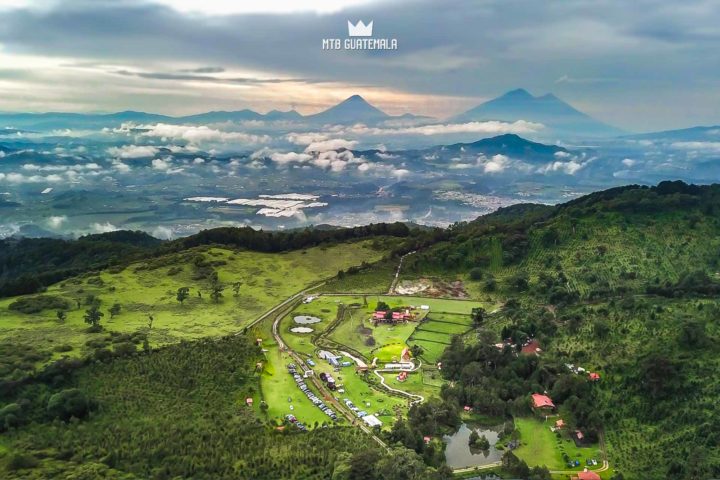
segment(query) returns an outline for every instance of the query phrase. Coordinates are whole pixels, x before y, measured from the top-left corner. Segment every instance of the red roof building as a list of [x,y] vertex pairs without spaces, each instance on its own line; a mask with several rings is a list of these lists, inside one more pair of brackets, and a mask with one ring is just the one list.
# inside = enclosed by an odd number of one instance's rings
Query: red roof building
[[555,426],[556,428],[561,429],[565,427],[565,424],[563,420],[561,419],[560,419],[556,421]]
[[373,318],[377,320],[381,320],[384,319],[387,312],[383,311],[377,311],[373,313]]
[[537,339],[533,339],[521,348],[521,353],[525,355],[538,355],[541,351],[540,347],[540,343]]
[[251,397],[247,397],[249,398],[246,398],[246,405],[251,406],[253,406],[253,399]]
[[540,394],[532,394],[532,400],[533,408],[548,409],[553,409],[556,407],[552,401],[548,396]]
[[586,471],[578,472],[576,479],[580,480],[601,480],[601,477],[596,473],[592,471],[584,470]]
[[600,376],[598,373],[592,372],[589,375],[589,380],[594,381],[599,381],[601,377]]

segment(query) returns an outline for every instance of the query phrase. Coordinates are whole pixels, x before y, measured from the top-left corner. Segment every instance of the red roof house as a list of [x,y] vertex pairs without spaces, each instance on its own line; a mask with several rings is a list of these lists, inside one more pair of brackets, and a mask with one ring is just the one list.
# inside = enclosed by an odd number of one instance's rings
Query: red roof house
[[387,312],[383,311],[375,311],[373,315],[373,318],[377,320],[381,320],[384,319]]
[[246,405],[249,406],[253,406],[253,399],[251,397],[247,397],[249,398],[246,398]]
[[599,381],[601,377],[600,376],[598,373],[592,372],[589,375],[589,380],[594,381]]
[[565,424],[563,420],[561,419],[560,419],[556,421],[555,426],[556,428],[560,429],[565,427]]
[[585,471],[579,472],[578,472],[576,477],[572,477],[577,479],[578,480],[601,480],[601,477],[596,473],[592,471],[588,471],[587,468]]
[[542,409],[553,409],[556,407],[552,401],[548,396],[540,394],[532,394],[532,400],[533,408]]
[[521,353],[525,355],[537,355],[541,352],[539,340],[533,339],[521,348]]

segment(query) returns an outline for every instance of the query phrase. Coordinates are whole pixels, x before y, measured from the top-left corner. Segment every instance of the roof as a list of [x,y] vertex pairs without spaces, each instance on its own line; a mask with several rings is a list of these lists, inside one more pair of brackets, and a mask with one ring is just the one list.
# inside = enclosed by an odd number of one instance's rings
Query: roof
[[576,433],[576,438],[577,436],[578,440],[582,440],[584,438],[584,434],[579,430],[578,430],[574,433]]
[[598,373],[592,372],[589,375],[589,379],[592,380],[598,380],[600,379],[600,375]]
[[578,472],[577,477],[580,480],[601,480],[601,477],[596,473],[592,471],[585,471],[581,472]]
[[540,394],[532,394],[533,407],[538,408],[554,408],[555,406],[550,397]]
[[366,416],[362,417],[363,421],[371,427],[377,426],[381,426],[382,422],[374,415],[364,415]]
[[556,421],[555,425],[557,428],[561,428],[565,426],[564,420],[560,419]]
[[522,353],[527,355],[528,354],[533,354],[537,355],[540,349],[540,343],[537,339],[533,339],[524,346],[522,347],[521,352]]

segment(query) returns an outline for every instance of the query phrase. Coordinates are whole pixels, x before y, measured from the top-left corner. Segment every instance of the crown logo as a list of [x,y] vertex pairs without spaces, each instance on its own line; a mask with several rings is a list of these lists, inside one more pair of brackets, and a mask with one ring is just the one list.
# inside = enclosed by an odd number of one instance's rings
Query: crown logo
[[359,20],[355,26],[349,21],[347,22],[348,26],[348,35],[351,37],[368,37],[372,36],[373,25],[373,21],[370,21],[366,26],[361,19]]

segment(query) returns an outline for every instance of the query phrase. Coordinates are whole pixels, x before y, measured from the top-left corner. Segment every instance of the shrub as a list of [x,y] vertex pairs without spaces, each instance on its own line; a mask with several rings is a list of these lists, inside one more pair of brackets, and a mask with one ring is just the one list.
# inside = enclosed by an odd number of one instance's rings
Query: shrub
[[91,402],[81,390],[73,388],[61,391],[51,396],[48,402],[47,411],[50,417],[55,418],[59,418],[66,421],[73,417],[80,419],[86,417],[91,408]]
[[8,306],[9,310],[17,311],[22,313],[31,314],[38,313],[44,310],[52,309],[59,310],[65,310],[69,308],[69,303],[60,297],[48,295],[39,295],[39,296],[23,298],[19,299]]

